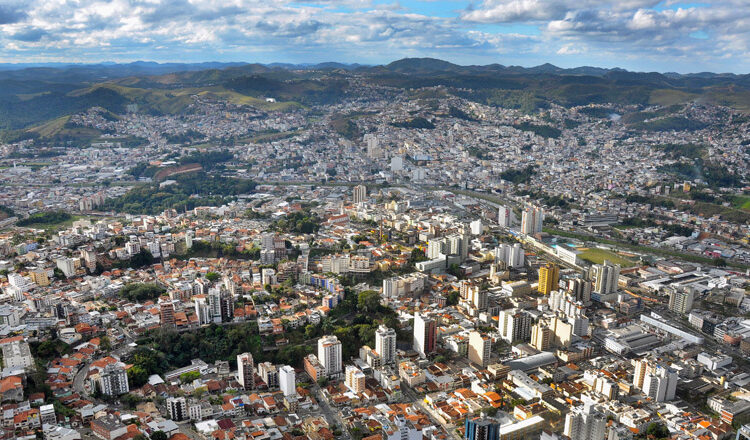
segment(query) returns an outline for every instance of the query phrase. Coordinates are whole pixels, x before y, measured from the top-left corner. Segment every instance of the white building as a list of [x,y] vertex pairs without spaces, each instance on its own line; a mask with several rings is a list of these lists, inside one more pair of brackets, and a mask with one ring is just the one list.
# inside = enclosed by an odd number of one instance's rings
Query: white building
[[318,341],[318,357],[319,361],[323,367],[325,373],[328,377],[340,375],[342,371],[342,348],[341,343],[336,336],[330,335],[322,337]]
[[678,374],[675,370],[660,365],[655,368],[653,372],[649,372],[644,376],[643,393],[656,402],[664,402],[673,400],[675,396],[678,379]]
[[239,384],[246,390],[254,389],[255,385],[254,376],[254,361],[251,353],[247,352],[242,354],[237,355],[237,361],[238,371],[237,376]]
[[583,405],[585,406],[573,408],[567,415],[565,420],[564,435],[568,436],[571,440],[606,440],[607,418],[605,414],[594,407],[594,405]]
[[288,365],[283,365],[279,370],[279,385],[282,392],[285,397],[294,396],[296,393],[296,374],[294,368]]
[[542,232],[542,227],[544,214],[542,208],[533,206],[529,206],[522,212],[521,233],[528,235],[533,235]]
[[395,363],[396,357],[396,344],[397,336],[395,330],[387,327],[381,324],[376,331],[375,336],[375,351],[379,354],[383,364],[388,364]]

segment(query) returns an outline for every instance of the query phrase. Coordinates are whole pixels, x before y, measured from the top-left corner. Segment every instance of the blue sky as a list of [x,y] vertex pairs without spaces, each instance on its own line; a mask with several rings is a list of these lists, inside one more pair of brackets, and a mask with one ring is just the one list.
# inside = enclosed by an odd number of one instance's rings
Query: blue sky
[[750,6],[746,0],[691,2],[668,0],[351,0],[0,0],[0,62],[87,62],[148,60],[189,62],[208,61],[282,62],[301,63],[331,61],[379,64],[406,57],[435,57],[461,64],[499,64],[531,66],[548,62],[564,67],[584,66],[621,67],[631,70],[693,72],[705,71],[749,73],[750,65]]

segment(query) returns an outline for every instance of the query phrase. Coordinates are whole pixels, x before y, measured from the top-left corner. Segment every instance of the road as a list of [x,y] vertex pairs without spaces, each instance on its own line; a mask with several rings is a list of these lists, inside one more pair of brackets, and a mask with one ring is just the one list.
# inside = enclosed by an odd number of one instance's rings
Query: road
[[341,439],[347,440],[351,440],[351,438],[345,423],[337,411],[334,411],[330,406],[322,390],[319,386],[315,385],[314,384],[313,389],[315,396],[318,401],[320,410],[326,418],[331,424],[336,424],[341,428],[342,434]]
[[433,424],[441,426],[454,440],[463,440],[461,436],[457,433],[454,425],[442,423],[441,420],[429,406],[424,401],[423,397],[418,394],[411,388],[402,383],[401,388],[402,392],[409,402],[417,406],[426,414],[427,414]]
[[[89,370],[89,364],[84,364],[75,375],[73,381],[73,390],[82,396],[86,396],[88,394],[85,387],[87,374]],[[134,349],[130,345],[133,341],[133,335],[126,333],[126,340],[116,349],[112,351],[108,354],[121,359],[124,357]]]

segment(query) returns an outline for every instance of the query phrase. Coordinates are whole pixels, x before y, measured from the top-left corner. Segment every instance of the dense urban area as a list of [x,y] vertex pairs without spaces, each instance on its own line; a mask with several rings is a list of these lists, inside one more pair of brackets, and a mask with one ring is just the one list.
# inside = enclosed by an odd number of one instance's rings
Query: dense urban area
[[[96,89],[101,102],[91,99],[73,112],[12,133],[0,143],[0,318],[2,438],[65,440],[461,440],[662,440],[750,439],[750,117],[741,109],[704,100],[644,102],[614,99],[583,103],[544,101],[529,95],[487,93],[464,83],[395,85],[349,70],[331,69],[298,73],[315,78],[262,88],[270,78],[231,79],[231,89],[180,87],[144,94],[112,107],[105,98],[127,88],[116,81]],[[294,97],[291,87],[309,87]]]

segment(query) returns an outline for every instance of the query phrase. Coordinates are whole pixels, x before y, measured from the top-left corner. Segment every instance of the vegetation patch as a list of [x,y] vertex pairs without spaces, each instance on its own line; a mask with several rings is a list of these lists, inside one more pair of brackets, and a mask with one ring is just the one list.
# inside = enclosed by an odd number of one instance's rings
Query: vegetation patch
[[522,122],[522,123],[514,125],[515,128],[524,131],[533,133],[542,137],[558,139],[562,133],[560,129],[547,125],[541,125],[533,124],[529,122]]
[[391,125],[395,127],[403,128],[418,129],[434,129],[435,125],[430,121],[422,117],[416,117],[414,118],[405,120],[405,121],[392,122]]
[[28,227],[34,227],[39,226],[46,227],[58,225],[65,223],[73,219],[72,215],[63,211],[47,211],[33,214],[26,218],[17,221],[17,226]]
[[149,300],[156,300],[167,291],[165,288],[155,283],[130,283],[123,286],[118,295],[133,302],[143,302]]
[[633,261],[624,257],[623,257],[612,251],[600,248],[584,248],[578,256],[581,259],[589,262],[593,264],[602,264],[605,260],[613,264],[617,264],[623,267],[629,267],[633,265]]

